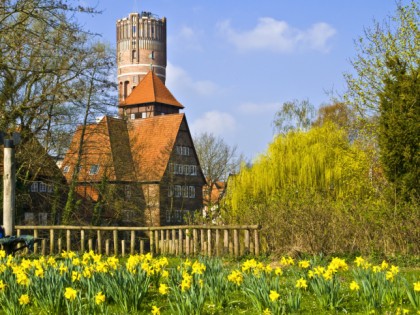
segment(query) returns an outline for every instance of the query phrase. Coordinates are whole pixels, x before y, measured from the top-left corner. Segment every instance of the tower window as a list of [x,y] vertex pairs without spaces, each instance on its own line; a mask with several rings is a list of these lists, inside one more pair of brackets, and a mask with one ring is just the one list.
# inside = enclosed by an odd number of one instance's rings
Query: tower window
[[133,26],[132,29],[134,35],[136,32],[136,26]]
[[133,50],[132,53],[132,59],[136,59],[136,50]]

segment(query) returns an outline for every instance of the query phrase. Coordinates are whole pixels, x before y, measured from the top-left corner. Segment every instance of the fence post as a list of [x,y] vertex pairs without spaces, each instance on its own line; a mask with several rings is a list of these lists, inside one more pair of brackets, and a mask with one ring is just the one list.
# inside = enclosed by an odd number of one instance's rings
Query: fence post
[[135,232],[133,229],[131,232],[130,248],[130,254],[133,255],[134,255],[135,245]]
[[[98,254],[102,254],[102,245],[101,234],[102,236],[101,230],[98,230],[97,233],[97,250]],[[114,232],[116,232],[115,230]]]
[[179,229],[178,238],[179,254],[182,255],[183,253],[183,230],[181,229]]
[[211,229],[208,229],[207,232],[207,247],[208,251],[207,253],[210,258],[212,255],[212,243],[211,238],[212,234]]
[[118,230],[114,230],[113,232],[113,236],[114,250],[114,255],[118,256]]
[[53,255],[54,253],[55,244],[53,243],[55,243],[54,240],[54,229],[50,229],[50,255]]
[[186,235],[185,240],[186,244],[185,248],[186,246],[186,254],[187,256],[190,255],[190,234],[189,229],[186,229]]
[[254,246],[255,254],[257,256],[259,256],[260,252],[259,241],[259,235],[258,228],[254,230],[254,244],[255,242]]
[[[38,245],[36,241],[34,244],[34,254],[37,254],[38,252]],[[38,229],[34,229],[34,239],[37,239],[38,237]]]
[[215,234],[216,234],[215,239],[215,244],[216,256],[220,256],[220,230],[218,229],[216,229]]
[[68,228],[66,231],[66,249],[67,251],[71,251],[71,232]]
[[154,234],[153,231],[149,231],[149,235],[150,249],[150,253],[153,255],[155,252],[154,238]]
[[80,251],[82,254],[85,250],[85,231],[82,229],[80,232],[80,238],[81,236],[80,245]]
[[248,255],[250,251],[249,252],[250,242],[250,234],[248,229],[247,228],[244,232],[244,241],[245,255]]

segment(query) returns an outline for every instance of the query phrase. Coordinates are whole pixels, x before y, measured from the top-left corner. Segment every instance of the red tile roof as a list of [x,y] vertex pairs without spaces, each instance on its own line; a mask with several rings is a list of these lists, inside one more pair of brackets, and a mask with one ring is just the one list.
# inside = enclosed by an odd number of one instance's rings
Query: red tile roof
[[[99,182],[105,177],[111,181],[119,180],[120,181],[128,181],[133,180],[133,169],[128,140],[128,133],[123,120],[109,117],[104,117],[99,123],[87,126],[85,131],[81,162],[81,166],[78,178],[78,181],[85,182]],[[71,166],[69,172],[63,174],[68,181],[71,181],[79,152],[80,139],[82,135],[82,128],[78,127],[62,164],[62,170],[67,166]],[[99,167],[97,174],[90,174],[91,165],[98,165]]]
[[155,116],[150,118],[133,120],[129,121],[128,130],[131,146],[131,150],[135,167],[136,174],[139,181],[161,181],[165,171],[182,122],[184,118],[184,114],[172,114],[168,115]]
[[[87,126],[84,141],[81,168],[78,178],[78,182],[99,182],[105,177],[111,181],[161,181],[165,171],[182,122],[185,114],[171,114],[158,116],[126,122],[120,119],[105,117],[97,124]],[[70,165],[70,171],[64,174],[67,180],[70,181],[76,164],[81,134],[80,126],[74,136],[69,149],[62,164],[62,169]],[[99,165],[99,170],[97,174],[89,174],[92,165]]]
[[172,94],[154,72],[150,71],[141,81],[134,89],[130,95],[126,99],[126,100],[120,103],[120,107],[131,105],[135,105],[151,103],[159,103],[174,106],[178,108],[185,108],[182,104],[178,102]]

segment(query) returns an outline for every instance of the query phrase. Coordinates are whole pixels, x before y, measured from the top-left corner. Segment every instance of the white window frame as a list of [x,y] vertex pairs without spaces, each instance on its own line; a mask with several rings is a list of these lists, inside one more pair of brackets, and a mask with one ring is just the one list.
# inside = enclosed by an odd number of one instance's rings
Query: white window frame
[[179,198],[180,197],[182,196],[182,190],[181,185],[175,185],[174,188],[174,196]]
[[48,213],[42,212],[43,213],[38,213],[38,224],[41,225],[47,225],[48,223]]
[[197,175],[197,166],[195,165],[191,165],[191,170],[190,175],[195,176]]
[[39,188],[38,186],[38,182],[36,181],[32,183],[30,188],[30,192],[38,192]]
[[41,181],[39,183],[39,192],[47,192],[47,184]]
[[49,193],[53,193],[54,189],[54,186],[49,184],[48,186],[47,184],[47,192]]
[[142,111],[141,116],[142,119],[147,118],[147,112],[143,112]]
[[63,167],[63,173],[68,173],[70,171],[70,167],[71,166],[67,165]]
[[188,198],[188,186],[182,186],[182,197],[184,198]]
[[127,185],[127,183],[124,187],[124,191],[125,197],[127,200],[131,199],[132,195],[132,191],[131,187],[132,189],[131,185]]
[[133,120],[136,118],[134,113],[130,114],[130,119]]
[[165,217],[166,223],[170,223],[171,221],[171,210],[167,209],[165,213]]
[[173,186],[169,186],[168,189],[168,197],[173,197],[174,195],[174,187]]
[[30,222],[34,222],[35,218],[34,212],[25,212],[24,215],[24,221],[30,223]]
[[195,186],[189,186],[189,198],[195,198]]
[[95,175],[99,173],[100,166],[98,165],[100,164],[92,164],[89,171],[89,175]]

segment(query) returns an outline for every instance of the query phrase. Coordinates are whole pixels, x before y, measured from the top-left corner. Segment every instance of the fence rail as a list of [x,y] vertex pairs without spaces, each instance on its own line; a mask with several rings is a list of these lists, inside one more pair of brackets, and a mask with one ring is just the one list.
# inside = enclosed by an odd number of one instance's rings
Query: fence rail
[[42,238],[41,244],[34,244],[34,253],[44,255],[61,253],[62,250],[83,252],[92,250],[100,254],[123,256],[138,253],[143,254],[149,252],[156,254],[187,255],[185,256],[201,255],[214,256],[231,255],[236,257],[244,254],[257,256],[260,254],[259,225],[233,226],[211,226],[201,225],[185,226],[137,227],[70,226],[25,226],[19,225],[15,227],[18,236],[31,233],[35,238]]

